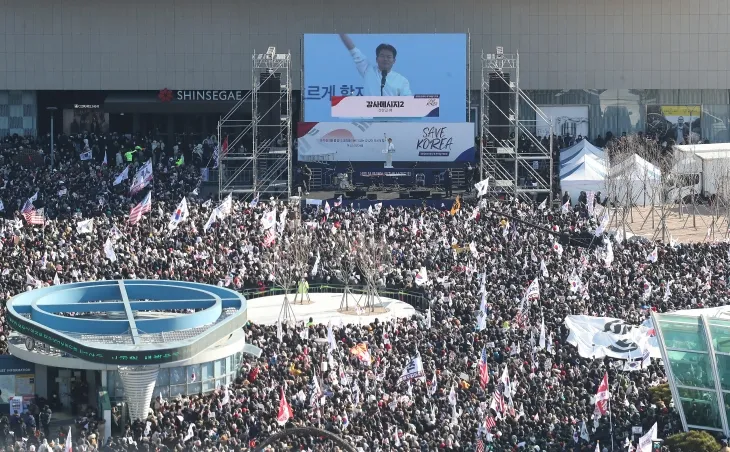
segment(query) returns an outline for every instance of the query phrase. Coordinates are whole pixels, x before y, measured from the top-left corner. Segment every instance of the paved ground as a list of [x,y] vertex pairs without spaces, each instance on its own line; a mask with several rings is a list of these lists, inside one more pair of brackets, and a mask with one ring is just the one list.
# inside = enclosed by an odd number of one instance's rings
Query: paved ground
[[[309,293],[311,304],[290,304],[297,320],[307,321],[311,316],[315,323],[321,323],[326,324],[331,321],[335,325],[339,324],[356,323],[368,324],[378,318],[382,321],[388,320],[394,317],[399,318],[409,317],[415,314],[415,309],[407,303],[381,296],[382,303],[387,312],[380,312],[372,314],[366,312],[361,315],[346,314],[338,311],[343,297],[342,293]],[[248,299],[248,320],[263,324],[275,324],[279,317],[283,300],[283,294],[258,298]],[[349,295],[349,305],[352,306],[360,296],[356,295]],[[288,298],[293,302],[293,295]]]
[[[627,236],[638,235],[652,239],[669,241],[670,237],[680,243],[689,243],[709,241],[723,241],[727,239],[728,221],[721,211],[718,219],[707,206],[699,206],[695,209],[691,206],[684,206],[680,215],[679,207],[675,206],[665,212],[664,228],[661,223],[662,213],[658,207],[652,212],[651,207],[637,207],[626,215],[626,228]],[[617,215],[612,212],[611,229],[618,227],[622,228],[621,211]]]

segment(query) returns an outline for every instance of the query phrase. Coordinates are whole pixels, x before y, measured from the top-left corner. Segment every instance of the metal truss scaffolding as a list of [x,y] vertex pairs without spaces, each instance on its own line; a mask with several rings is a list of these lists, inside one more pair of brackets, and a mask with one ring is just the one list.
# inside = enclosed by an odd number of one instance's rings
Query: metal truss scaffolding
[[[254,51],[252,58],[252,90],[231,109],[218,123],[218,143],[223,144],[228,139],[228,149],[221,149],[218,159],[218,182],[219,196],[229,193],[248,195],[259,194],[286,198],[291,194],[292,176],[292,100],[291,53],[278,54],[275,47],[269,47],[265,54],[258,54]],[[244,114],[249,104],[251,108],[250,116]]]
[[[512,194],[517,197],[528,198],[534,194],[547,193],[552,204],[553,196],[552,122],[519,87],[519,54],[505,54],[500,46],[494,55],[482,52],[481,81],[481,123],[482,149],[480,153],[480,163],[481,179],[490,178],[490,190]],[[535,133],[538,120],[550,125],[550,145],[544,145]]]

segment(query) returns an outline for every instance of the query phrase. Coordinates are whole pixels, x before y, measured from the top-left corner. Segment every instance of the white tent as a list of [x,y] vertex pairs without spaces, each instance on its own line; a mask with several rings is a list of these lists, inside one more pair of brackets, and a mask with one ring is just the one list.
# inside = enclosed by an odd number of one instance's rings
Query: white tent
[[601,160],[605,160],[605,154],[603,150],[594,146],[586,140],[582,140],[582,141],[568,148],[562,149],[560,152],[560,165],[561,167],[570,163],[586,155],[589,155],[597,158]]
[[607,172],[605,162],[592,155],[584,155],[561,166],[559,174],[562,178],[565,174],[573,172],[575,168],[583,165],[595,172],[604,174]]
[[590,191],[596,192],[604,190],[604,182],[606,175],[605,166],[601,161],[594,157],[588,156],[583,156],[575,162],[561,169],[560,180],[562,190],[568,192],[573,203],[576,203],[581,191]]
[[614,190],[620,203],[624,203],[627,195],[629,195],[634,205],[651,205],[654,188],[658,188],[659,183],[661,180],[661,172],[657,167],[635,154],[631,156],[611,166],[609,173],[611,177],[615,180],[615,186]]

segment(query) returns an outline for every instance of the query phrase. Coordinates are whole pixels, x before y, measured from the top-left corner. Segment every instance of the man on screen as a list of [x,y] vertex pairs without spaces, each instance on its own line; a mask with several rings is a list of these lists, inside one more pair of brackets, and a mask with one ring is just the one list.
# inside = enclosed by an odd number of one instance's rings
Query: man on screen
[[364,96],[411,96],[412,94],[408,80],[402,75],[392,70],[393,66],[396,61],[397,51],[392,45],[383,43],[376,48],[376,66],[372,65],[365,56],[355,45],[350,37],[346,34],[340,34],[340,38],[345,46],[349,50],[358,71],[364,80]]

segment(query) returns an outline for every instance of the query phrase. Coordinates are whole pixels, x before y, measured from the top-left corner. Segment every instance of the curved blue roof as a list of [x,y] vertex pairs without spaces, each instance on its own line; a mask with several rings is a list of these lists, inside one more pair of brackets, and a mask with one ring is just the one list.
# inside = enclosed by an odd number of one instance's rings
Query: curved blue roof
[[246,299],[239,293],[223,287],[184,281],[148,280],[110,280],[59,285],[25,292],[12,298],[7,302],[8,322],[14,330],[80,358],[95,362],[120,365],[126,363],[134,365],[158,364],[191,358],[246,323]]

